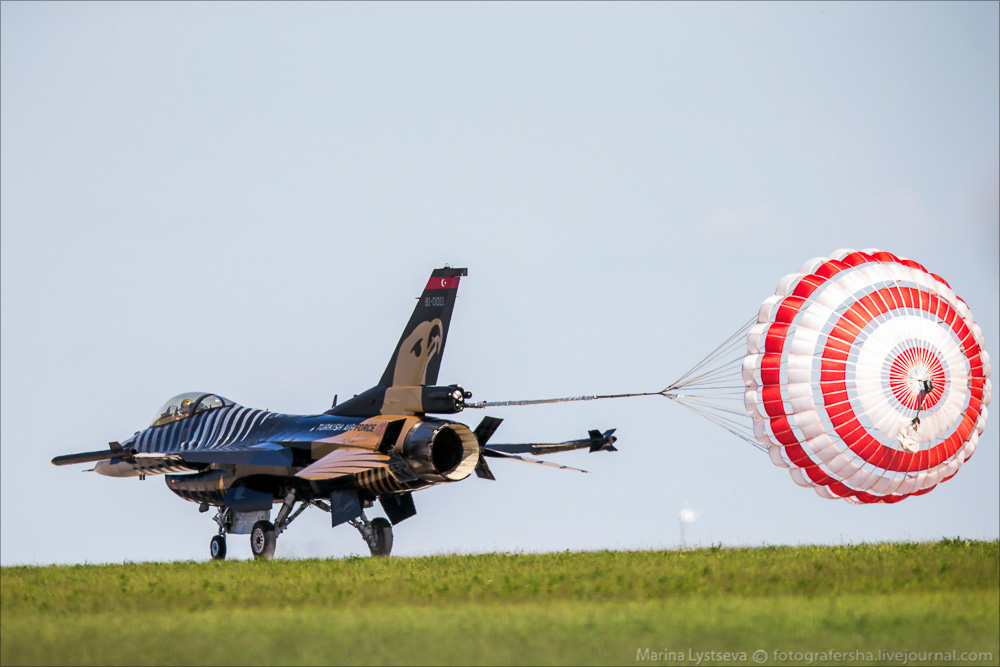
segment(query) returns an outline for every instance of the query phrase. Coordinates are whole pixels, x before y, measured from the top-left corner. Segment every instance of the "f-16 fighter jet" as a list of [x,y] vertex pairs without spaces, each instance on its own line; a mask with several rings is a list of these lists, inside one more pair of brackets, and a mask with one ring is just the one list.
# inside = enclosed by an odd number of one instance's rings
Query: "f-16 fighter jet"
[[[473,475],[494,480],[487,458],[511,459],[563,468],[568,467],[523,456],[579,449],[615,451],[613,431],[590,431],[586,438],[558,443],[487,445],[502,420],[487,416],[475,427],[429,415],[452,415],[461,412],[472,395],[457,384],[437,386],[438,375],[460,279],[468,270],[446,267],[433,271],[377,385],[319,415],[287,415],[242,406],[213,392],[188,392],[169,399],[156,413],[150,426],[104,450],[59,456],[51,460],[56,466],[97,461],[94,472],[113,477],[163,475],[168,488],[179,497],[197,504],[202,513],[214,508],[218,531],[209,544],[213,559],[225,559],[227,534],[249,534],[253,556],[272,559],[278,536],[306,509],[313,506],[329,513],[334,527],[348,522],[360,532],[372,555],[389,555],[393,540],[392,526],[417,514],[412,492],[440,484],[459,482]],[[364,511],[378,501],[388,518],[368,519]]]

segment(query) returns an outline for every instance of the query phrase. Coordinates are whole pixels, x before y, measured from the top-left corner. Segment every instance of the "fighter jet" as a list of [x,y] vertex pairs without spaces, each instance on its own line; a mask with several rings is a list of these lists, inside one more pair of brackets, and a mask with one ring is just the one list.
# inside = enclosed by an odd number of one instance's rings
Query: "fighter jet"
[[[429,416],[458,414],[473,395],[458,384],[436,385],[459,284],[467,269],[446,267],[433,271],[378,384],[319,415],[288,415],[242,406],[214,392],[188,392],[169,399],[156,413],[151,425],[122,441],[111,442],[108,449],[54,457],[55,466],[97,461],[92,471],[115,478],[163,475],[168,488],[182,499],[196,503],[202,513],[214,508],[218,532],[210,539],[211,558],[225,559],[228,534],[249,534],[252,552],[256,558],[273,558],[278,536],[306,509],[313,506],[330,514],[333,527],[346,523],[358,529],[373,556],[389,556],[393,542],[392,526],[417,514],[412,492],[438,485],[461,481],[471,476],[494,480],[486,458],[516,460],[568,469],[579,470],[521,455],[584,449],[614,452],[614,430],[589,432],[588,437],[559,443],[487,444],[502,420],[487,416],[473,429],[459,422]],[[387,517],[369,519],[364,512],[378,501]],[[273,522],[270,514],[280,504]]]

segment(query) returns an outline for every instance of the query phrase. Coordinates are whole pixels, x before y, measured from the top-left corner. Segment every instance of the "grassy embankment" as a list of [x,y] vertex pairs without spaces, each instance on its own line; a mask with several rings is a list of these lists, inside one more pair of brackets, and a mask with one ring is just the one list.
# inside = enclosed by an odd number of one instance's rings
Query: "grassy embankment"
[[[3,568],[0,578],[0,663],[7,664],[646,664],[642,651],[657,664],[753,664],[764,654],[766,664],[902,663],[900,652],[909,653],[908,663],[991,664],[1000,661],[1000,550],[997,542],[944,541],[932,544],[890,544],[826,547],[714,548],[680,552],[608,552],[332,560],[204,562]],[[990,658],[969,661],[966,652],[990,653]]]

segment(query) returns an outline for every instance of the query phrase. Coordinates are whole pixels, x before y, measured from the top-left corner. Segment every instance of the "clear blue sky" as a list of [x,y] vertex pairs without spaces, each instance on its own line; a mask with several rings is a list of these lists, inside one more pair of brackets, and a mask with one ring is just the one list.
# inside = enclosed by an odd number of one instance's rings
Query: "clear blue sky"
[[[946,278],[971,307],[998,364],[1000,95],[998,3],[601,3],[496,3],[4,3],[0,5],[2,290],[1,563],[206,559],[214,523],[153,478],[118,480],[49,465],[56,454],[96,449],[146,426],[162,401],[182,391],[212,390],[245,405],[304,415],[375,384],[431,268],[467,265],[439,380],[464,384],[481,401],[661,389],[751,317],[783,275],[840,247],[877,247],[915,259]],[[620,453],[566,454],[559,461],[592,471],[587,475],[503,461],[492,464],[498,482],[473,479],[416,494],[418,516],[396,527],[396,553],[671,548],[680,544],[679,511],[687,506],[698,515],[684,530],[688,544],[752,545],[998,537],[998,424],[991,420],[975,455],[954,479],[923,496],[885,507],[858,507],[799,488],[759,451],[675,404],[655,398],[499,410],[498,443],[582,437],[588,429],[618,427]],[[311,509],[279,541],[279,556],[366,554],[358,533]],[[230,554],[249,557],[246,536],[231,537]],[[478,410],[460,417],[475,426]]]

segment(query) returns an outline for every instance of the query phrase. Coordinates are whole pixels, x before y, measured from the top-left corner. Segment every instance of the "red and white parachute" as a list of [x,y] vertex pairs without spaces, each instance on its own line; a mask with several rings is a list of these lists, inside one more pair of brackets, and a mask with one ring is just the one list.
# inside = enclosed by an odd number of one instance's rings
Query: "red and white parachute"
[[820,496],[860,503],[889,503],[926,492],[952,477],[974,451],[986,424],[990,392],[990,363],[981,332],[967,305],[944,280],[913,261],[871,248],[865,251],[839,250],[828,258],[815,258],[781,280],[775,294],[764,301],[756,319],[749,322],[675,382],[658,392],[579,396],[566,398],[465,404],[469,407],[524,405],[640,396],[661,395],[690,409],[764,451],[800,485],[814,488]]
[[892,502],[930,491],[936,485],[951,478],[974,451],[986,423],[990,392],[990,363],[981,332],[965,302],[955,294],[946,281],[914,261],[876,250],[839,250],[830,257],[814,259],[781,280],[775,294],[764,301],[747,338],[748,353],[742,367],[745,407],[754,421],[754,435],[776,465],[789,470],[797,484],[814,488],[820,496],[863,503]]

